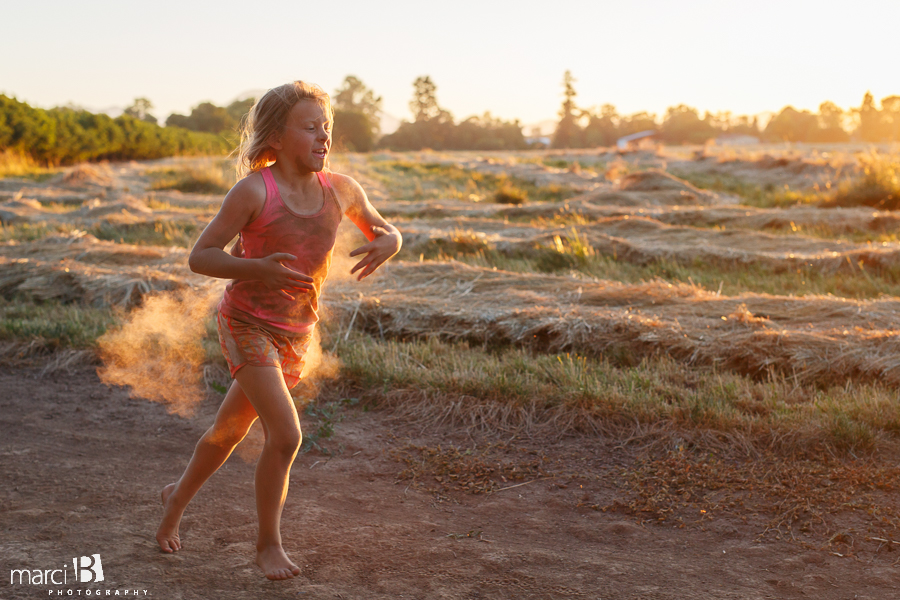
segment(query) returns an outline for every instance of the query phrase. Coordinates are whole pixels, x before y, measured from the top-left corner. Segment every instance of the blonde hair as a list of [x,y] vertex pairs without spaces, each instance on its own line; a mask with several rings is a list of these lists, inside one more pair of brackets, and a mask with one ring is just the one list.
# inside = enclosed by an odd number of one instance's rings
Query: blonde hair
[[329,96],[320,86],[297,80],[268,90],[253,106],[241,125],[241,138],[236,157],[236,167],[239,178],[262,169],[275,160],[272,149],[267,141],[272,133],[283,133],[289,113],[295,104],[303,100],[313,100],[322,105],[333,119],[333,111]]

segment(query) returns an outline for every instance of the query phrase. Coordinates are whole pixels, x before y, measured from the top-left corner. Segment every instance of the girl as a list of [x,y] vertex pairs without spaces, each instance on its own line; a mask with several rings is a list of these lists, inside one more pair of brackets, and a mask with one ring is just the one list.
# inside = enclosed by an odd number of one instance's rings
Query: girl
[[[185,508],[204,482],[222,465],[258,417],[265,433],[265,445],[256,465],[255,486],[259,526],[256,562],[269,579],[290,579],[301,570],[285,555],[280,534],[280,519],[288,488],[290,468],[301,443],[300,421],[288,390],[299,381],[305,354],[316,322],[319,292],[330,265],[337,227],[344,214],[362,231],[370,242],[352,251],[349,256],[365,255],[351,270],[361,281],[401,249],[401,233],[379,215],[358,183],[350,177],[324,171],[331,144],[332,109],[328,95],[317,86],[297,81],[269,90],[252,108],[241,138],[238,159],[243,177],[227,194],[217,215],[207,226],[191,252],[188,265],[196,273],[231,280],[218,307],[218,328],[220,341],[234,380],[217,414],[215,423],[201,438],[182,477],[161,491],[165,512],[156,537],[162,551],[171,553],[182,549],[178,528]],[[222,249],[240,232],[239,243],[230,255]]]

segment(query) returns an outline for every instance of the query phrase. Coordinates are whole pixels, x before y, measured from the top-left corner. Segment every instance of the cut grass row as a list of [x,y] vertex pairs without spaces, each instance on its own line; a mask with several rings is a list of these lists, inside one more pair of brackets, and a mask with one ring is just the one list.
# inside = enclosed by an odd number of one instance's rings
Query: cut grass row
[[[486,349],[432,339],[407,342],[381,339],[353,331],[346,337],[335,333],[335,323],[324,328],[324,346],[333,349],[343,365],[336,385],[353,387],[369,401],[381,402],[426,422],[446,421],[492,431],[518,429],[559,435],[576,431],[621,435],[643,425],[657,425],[669,430],[730,436],[747,444],[747,451],[764,448],[805,451],[826,447],[839,451],[865,452],[876,449],[880,441],[894,439],[900,432],[900,411],[895,391],[876,384],[852,384],[824,389],[797,385],[779,377],[760,382],[737,374],[687,366],[662,356],[637,362],[614,358],[589,358],[564,354],[534,354],[519,348]],[[0,341],[36,345],[48,350],[95,349],[97,338],[125,317],[118,312],[69,304],[0,299]],[[214,322],[210,318],[202,344],[210,362],[220,362]]]
[[776,295],[829,295],[857,299],[877,298],[885,295],[900,296],[900,270],[886,269],[876,271],[854,264],[851,272],[826,273],[814,267],[805,266],[790,270],[781,270],[760,264],[743,264],[739,268],[700,261],[686,264],[670,260],[658,260],[643,264],[625,262],[596,251],[575,233],[559,239],[555,245],[539,245],[527,250],[501,251],[473,231],[458,231],[449,239],[435,239],[423,244],[405,246],[398,257],[405,260],[455,260],[476,266],[518,272],[565,274],[629,283],[637,283],[659,279],[699,286],[709,291],[734,295],[742,293],[764,293]]
[[825,190],[793,190],[787,187],[780,188],[771,184],[763,186],[751,183],[730,174],[692,173],[675,170],[669,172],[700,188],[739,195],[745,204],[765,208],[790,206],[800,204],[814,204],[824,208],[839,207],[870,207],[880,210],[900,210],[900,167],[895,156],[873,153],[859,157],[859,172],[844,179]]
[[340,380],[426,422],[448,421],[493,431],[547,428],[558,436],[571,430],[598,431],[612,435],[650,425],[659,425],[668,430],[693,431],[726,435],[746,442],[749,447],[805,451],[826,446],[838,450],[867,451],[875,448],[879,439],[900,435],[900,410],[893,391],[873,384],[853,384],[825,389],[797,386],[781,377],[759,382],[737,374],[687,366],[662,356],[629,365],[598,358],[563,355],[534,355],[523,349],[509,348],[491,351],[462,343],[452,344],[434,339],[408,342],[378,339],[355,333],[335,347],[343,365]]

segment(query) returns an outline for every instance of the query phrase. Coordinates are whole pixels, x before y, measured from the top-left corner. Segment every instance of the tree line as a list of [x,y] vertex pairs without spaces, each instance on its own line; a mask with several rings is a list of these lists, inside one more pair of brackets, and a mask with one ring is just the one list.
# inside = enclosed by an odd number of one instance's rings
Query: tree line
[[419,150],[425,148],[437,150],[507,150],[528,148],[528,145],[522,133],[522,127],[518,121],[505,121],[494,117],[488,112],[481,116],[472,116],[456,124],[449,111],[439,105],[436,94],[436,86],[429,76],[417,77],[413,84],[414,90],[413,97],[409,104],[413,117],[413,121],[403,121],[395,132],[385,136],[379,140],[378,146],[392,150]]
[[866,93],[860,107],[845,111],[830,101],[823,102],[816,113],[787,106],[773,116],[763,128],[756,116],[734,115],[730,112],[704,113],[702,117],[698,109],[682,104],[668,108],[662,117],[645,112],[620,116],[613,105],[607,104],[593,108],[579,108],[575,102],[577,94],[572,73],[566,70],[563,81],[564,97],[559,113],[559,121],[551,142],[553,148],[583,148],[614,145],[619,138],[643,131],[654,131],[657,139],[667,144],[702,144],[708,140],[728,136],[751,136],[767,142],[803,142],[834,143],[857,141],[874,143],[900,141],[900,96],[889,96],[881,100],[881,109],[877,106],[871,93]]
[[[0,94],[0,151],[13,151],[48,165],[72,164],[79,161],[150,159],[176,155],[205,154],[226,154],[238,144],[240,126],[255,101],[253,97],[235,101],[223,107],[206,101],[194,106],[189,114],[171,113],[162,127],[152,113],[153,105],[147,98],[138,98],[117,117],[73,107],[36,108],[10,97]],[[429,77],[420,77],[414,82],[413,122],[404,121],[398,130],[388,136],[380,136],[381,98],[356,77],[350,74],[332,96],[335,115],[334,138],[338,148],[351,151],[367,152],[380,147],[394,150],[443,149],[515,149],[527,147],[519,123],[497,119],[488,114],[455,123],[449,112],[438,105],[435,93],[436,87]]]
[[[195,106],[188,115],[172,113],[161,127],[151,112],[154,106],[145,98],[138,98],[118,118],[63,106],[45,110],[0,94],[0,151],[11,150],[49,165],[71,164],[78,161],[149,159],[188,154],[225,154],[237,146],[240,125],[256,99],[250,98],[235,101],[224,107],[206,101]],[[582,148],[614,145],[623,136],[647,130],[656,131],[656,138],[666,144],[700,144],[717,137],[744,135],[774,142],[900,142],[900,96],[883,97],[880,108],[871,94],[866,92],[860,107],[845,111],[826,100],[815,113],[787,106],[761,126],[758,117],[722,112],[701,114],[697,109],[683,104],[670,107],[661,118],[645,111],[623,116],[610,103],[588,109],[576,106],[575,78],[566,70],[563,81],[563,101],[551,146],[559,148]],[[331,97],[335,113],[334,138],[337,148],[364,153],[379,148],[394,150],[515,150],[529,147],[519,122],[499,119],[488,113],[458,121],[437,100],[437,87],[428,75],[419,77],[413,82],[413,95],[409,104],[412,120],[404,120],[395,132],[381,136],[380,126],[382,98],[356,77],[349,74]]]
[[48,165],[57,165],[94,160],[131,160],[160,158],[173,155],[220,154],[230,150],[228,142],[218,136],[177,127],[162,127],[128,111],[116,118],[72,107],[58,107],[47,110],[33,107],[10,97],[0,94],[0,151],[12,151]]

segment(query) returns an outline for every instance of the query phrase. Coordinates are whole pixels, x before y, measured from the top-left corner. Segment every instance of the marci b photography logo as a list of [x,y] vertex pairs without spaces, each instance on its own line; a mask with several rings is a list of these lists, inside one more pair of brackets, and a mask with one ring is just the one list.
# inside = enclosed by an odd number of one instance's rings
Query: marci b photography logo
[[[97,554],[72,558],[71,564],[65,564],[59,569],[10,569],[10,585],[55,586],[64,586],[72,584],[96,584],[104,581],[104,575],[101,557]],[[148,590],[128,589],[105,589],[99,588],[77,589],[48,589],[49,595],[66,596],[131,596],[148,595]],[[69,579],[68,572],[71,565],[73,576]]]
[[[10,573],[10,584],[44,585],[48,584],[57,585],[68,585],[68,564],[61,569],[12,569]],[[74,574],[73,583],[91,583],[102,582],[104,578],[101,558],[99,554],[73,558],[72,562]],[[18,581],[15,580],[18,575]]]

